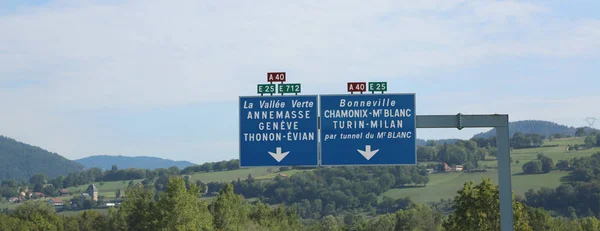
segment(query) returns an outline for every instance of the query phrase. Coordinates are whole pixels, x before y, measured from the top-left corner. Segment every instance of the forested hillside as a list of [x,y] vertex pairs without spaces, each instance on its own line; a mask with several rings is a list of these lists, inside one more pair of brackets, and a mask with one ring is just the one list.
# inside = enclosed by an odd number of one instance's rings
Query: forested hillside
[[123,156],[97,155],[75,160],[74,161],[82,164],[87,168],[98,168],[102,169],[107,170],[111,169],[113,165],[117,165],[121,169],[135,168],[144,169],[149,169],[153,170],[159,168],[169,168],[174,166],[182,169],[194,165],[193,163],[186,161],[174,161],[172,160],[154,157],[142,156],[133,157]]
[[[567,135],[571,135],[571,136],[575,134],[576,128],[558,124],[553,122],[548,121],[534,120],[525,120],[523,121],[509,122],[509,128],[510,136],[512,137],[514,133],[518,133],[517,132],[525,134],[529,133],[532,134],[536,134],[548,137],[555,134]],[[495,129],[490,130],[490,131],[474,135],[474,138],[488,138],[492,137],[496,135]]]
[[38,147],[29,145],[4,136],[0,136],[0,181],[7,179],[23,179],[27,180],[32,176],[38,173],[42,173],[49,177],[56,177],[60,175],[66,175],[69,173],[83,170],[83,165],[67,159],[55,153],[53,153]]

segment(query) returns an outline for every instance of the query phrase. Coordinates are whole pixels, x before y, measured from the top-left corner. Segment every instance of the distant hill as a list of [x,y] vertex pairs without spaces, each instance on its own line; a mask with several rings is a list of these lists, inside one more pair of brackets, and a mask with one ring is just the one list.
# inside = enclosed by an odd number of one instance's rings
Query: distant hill
[[167,168],[174,166],[176,166],[180,169],[190,166],[194,165],[193,163],[186,161],[176,161],[154,157],[142,156],[133,157],[123,156],[97,155],[75,160],[75,161],[82,164],[87,168],[91,168],[94,167],[107,170],[111,169],[113,165],[117,165],[118,169],[137,168],[146,169]]
[[[556,123],[548,121],[532,120],[525,120],[523,121],[509,122],[509,131],[511,138],[514,133],[518,132],[525,133],[532,133],[542,135],[548,137],[554,134],[571,135],[575,135],[576,127],[569,127],[564,125],[560,125]],[[489,138],[495,136],[495,129],[491,129],[490,131],[474,135],[474,138]]]
[[22,179],[27,180],[32,176],[38,173],[42,173],[51,178],[83,170],[83,165],[70,160],[63,157],[58,154],[50,152],[41,148],[20,142],[4,136],[0,136],[0,181],[7,179]]

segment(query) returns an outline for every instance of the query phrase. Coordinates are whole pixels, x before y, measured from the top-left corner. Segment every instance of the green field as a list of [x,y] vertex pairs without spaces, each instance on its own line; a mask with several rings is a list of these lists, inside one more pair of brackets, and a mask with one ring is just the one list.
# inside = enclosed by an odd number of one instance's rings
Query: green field
[[298,170],[294,169],[294,170],[285,171],[274,173],[268,174],[263,176],[257,177],[254,179],[261,180],[267,180],[274,179],[277,175],[282,174],[286,174],[288,177],[301,172],[308,171],[313,171],[311,170]]
[[17,207],[22,204],[15,203],[4,202],[0,203],[0,210],[5,209],[13,210],[17,208]]
[[[538,189],[544,187],[555,188],[561,184],[561,178],[567,175],[567,172],[555,170],[547,174],[526,175],[522,174],[522,165],[531,160],[535,160],[539,152],[553,159],[555,163],[559,160],[563,159],[567,160],[576,157],[589,156],[596,152],[600,152],[600,147],[584,150],[568,152],[566,149],[569,144],[583,144],[583,138],[568,138],[544,142],[547,145],[560,145],[557,147],[546,147],[530,149],[519,149],[511,151],[511,156],[513,160],[511,164],[512,186],[515,195],[523,196],[525,192],[531,189]],[[429,175],[430,181],[426,187],[392,189],[386,192],[382,195],[394,198],[409,197],[414,201],[425,202],[439,201],[441,199],[453,198],[464,183],[468,181],[481,182],[481,178],[490,178],[494,184],[498,184],[497,169],[488,169],[488,172],[478,173],[438,173]],[[480,166],[497,167],[497,160],[479,161]],[[518,159],[519,163],[515,163]]]
[[[246,179],[250,173],[254,178],[264,176],[270,174],[268,170],[269,168],[246,168],[244,169],[240,169],[229,171],[210,172],[206,173],[201,173],[193,174],[191,177],[192,182],[199,180],[205,183],[212,182],[229,182],[234,181],[238,179]],[[276,168],[271,168],[270,167],[272,173],[276,172],[280,169]]]
[[[103,196],[105,200],[111,200],[116,198],[116,193],[117,189],[121,189],[121,193],[124,195],[127,187],[130,181],[114,181],[112,182],[94,182],[95,186],[97,187],[99,196]],[[67,188],[73,196],[76,196],[83,192],[88,188],[89,184],[82,185],[75,187],[71,187]],[[133,180],[134,184],[135,184],[144,180]],[[72,197],[67,197],[70,198]]]
[[[3,209],[7,208],[10,210],[12,210],[16,208],[20,205],[21,205],[20,203],[16,203],[2,202],[4,203],[0,203],[0,210]],[[64,201],[68,201],[68,200],[73,197],[69,196],[65,196],[63,197],[56,197],[54,198],[59,198]],[[38,201],[49,202],[47,201],[51,198],[50,197],[48,198],[32,200],[33,201]]]

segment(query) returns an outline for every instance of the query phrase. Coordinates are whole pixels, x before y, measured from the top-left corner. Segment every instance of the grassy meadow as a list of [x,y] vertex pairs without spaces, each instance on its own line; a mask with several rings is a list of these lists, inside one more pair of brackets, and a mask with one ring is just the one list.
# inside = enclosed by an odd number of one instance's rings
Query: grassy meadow
[[[238,169],[230,171],[207,172],[203,173],[198,173],[191,175],[191,181],[194,182],[198,180],[206,183],[209,182],[229,182],[234,181],[238,179],[245,179],[251,174],[254,178],[259,177],[271,174],[268,170],[270,168],[246,168],[244,169]],[[278,168],[272,167],[271,170],[272,173],[278,171]]]
[[[103,196],[105,200],[111,200],[116,198],[116,193],[117,189],[121,189],[121,193],[124,195],[126,189],[130,181],[113,181],[111,182],[96,182],[94,183],[98,190],[98,197]],[[71,187],[67,188],[71,193],[72,195],[76,196],[83,192],[88,188],[89,184],[82,185],[75,187]],[[133,180],[134,184],[135,184],[144,180]]]
[[[568,160],[575,157],[589,156],[600,151],[598,147],[590,149],[575,151],[567,151],[568,144],[583,144],[583,138],[567,138],[550,141],[546,141],[544,145],[560,145],[557,147],[546,147],[527,149],[518,149],[510,151],[513,162],[511,163],[512,187],[515,195],[522,196],[530,189],[538,189],[543,187],[552,188],[558,187],[561,183],[561,178],[567,175],[567,172],[555,170],[546,174],[523,174],[522,166],[529,161],[537,159],[537,155],[541,153],[553,159],[554,163],[563,159]],[[461,172],[449,173],[438,173],[429,175],[430,180],[426,187],[404,188],[398,188],[389,190],[382,195],[394,198],[410,197],[412,200],[420,202],[431,202],[443,199],[453,198],[465,182],[472,181],[476,183],[481,182],[482,178],[489,178],[497,185],[498,173],[497,169],[488,169],[488,172],[474,173],[465,173]],[[497,160],[487,160],[478,162],[480,166],[487,166],[493,168],[497,167]]]

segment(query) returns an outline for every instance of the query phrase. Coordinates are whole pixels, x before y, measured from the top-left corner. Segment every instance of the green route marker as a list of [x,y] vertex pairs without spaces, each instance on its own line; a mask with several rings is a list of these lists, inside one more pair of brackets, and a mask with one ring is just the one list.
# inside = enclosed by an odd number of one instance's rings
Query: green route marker
[[275,84],[258,84],[257,87],[257,93],[262,95],[265,94],[274,94],[276,91]]
[[368,87],[368,91],[372,92],[374,95],[374,92],[381,92],[383,93],[388,90],[387,86],[387,82],[369,82]]
[[297,94],[301,92],[301,84],[278,84],[278,93],[281,93],[282,95],[285,93],[295,93]]

